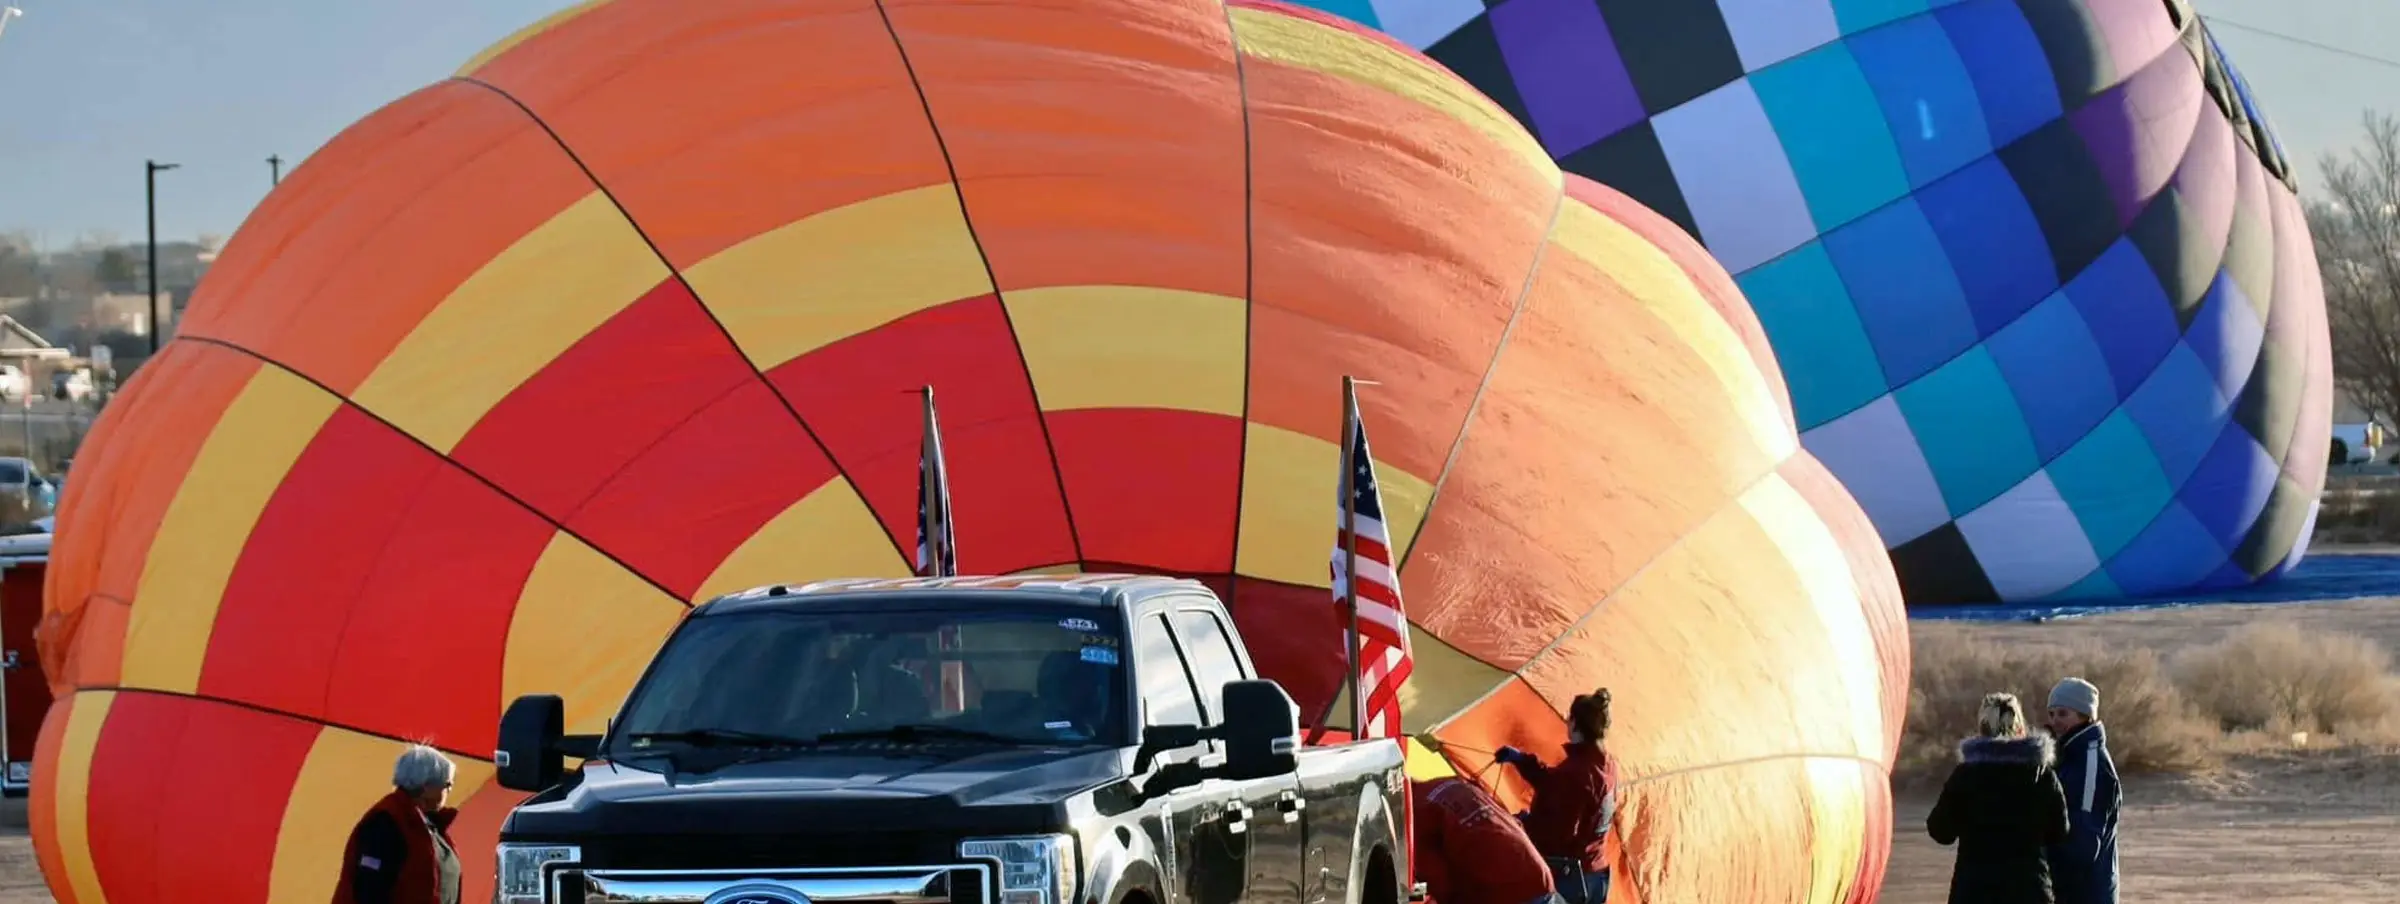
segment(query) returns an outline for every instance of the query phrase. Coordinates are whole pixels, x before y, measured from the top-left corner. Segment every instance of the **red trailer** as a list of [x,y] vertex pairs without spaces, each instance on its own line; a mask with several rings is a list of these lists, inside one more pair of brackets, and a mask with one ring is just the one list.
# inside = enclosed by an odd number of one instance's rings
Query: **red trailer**
[[0,536],[0,751],[4,751],[5,771],[0,776],[0,795],[17,798],[28,793],[38,733],[52,699],[34,644],[34,631],[42,616],[44,581],[51,544],[48,519],[42,520],[40,532]]

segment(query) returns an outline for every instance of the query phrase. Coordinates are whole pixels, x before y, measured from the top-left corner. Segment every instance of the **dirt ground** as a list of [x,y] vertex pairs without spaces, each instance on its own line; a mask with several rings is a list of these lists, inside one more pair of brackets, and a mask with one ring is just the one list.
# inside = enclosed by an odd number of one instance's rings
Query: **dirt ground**
[[[2340,904],[2400,901],[2400,751],[2355,749],[2272,752],[2232,758],[2222,774],[2184,778],[2128,777],[2119,858],[2123,901],[2145,904]],[[2200,606],[2034,623],[1976,624],[1961,629],[2008,644],[2052,644],[2090,637],[2106,645],[2145,646],[2165,652],[2216,641],[2233,628],[2263,620],[2288,620],[2308,629],[2372,636],[2388,650],[2400,651],[2400,598],[2329,603]],[[1946,897],[1954,849],[1935,845],[1923,830],[1932,797],[1915,793],[1898,799],[1892,860],[1881,900],[1890,904],[1940,904]]]
[[[2400,752],[2373,750],[2281,751],[2235,758],[2222,774],[2187,778],[2128,778],[2121,847],[2122,900],[2134,904],[2357,904],[2394,901],[2400,888]],[[2230,628],[2265,619],[2289,619],[2307,628],[2367,635],[2400,652],[2400,598],[2330,603],[2206,606],[2034,623],[1981,624],[1963,628],[2007,643],[2064,643],[2079,637],[2166,650],[2216,641]],[[1912,794],[1899,799],[1890,869],[1881,899],[1888,904],[1940,904],[1945,901],[1953,850],[1933,844],[1922,829],[1931,798]],[[49,904],[26,831],[23,800],[0,801],[0,904]]]

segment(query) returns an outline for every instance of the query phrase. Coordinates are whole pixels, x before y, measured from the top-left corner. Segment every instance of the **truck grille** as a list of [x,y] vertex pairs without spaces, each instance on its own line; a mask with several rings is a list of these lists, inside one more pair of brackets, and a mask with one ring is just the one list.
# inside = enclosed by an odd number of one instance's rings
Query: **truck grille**
[[568,869],[553,874],[554,900],[562,904],[702,904],[712,896],[731,889],[770,889],[799,894],[803,900],[831,904],[984,904],[991,868],[980,865],[732,870],[686,870]]
[[839,834],[695,835],[625,836],[594,838],[583,843],[584,861],[604,869],[654,870],[783,869],[797,868],[898,866],[944,862],[956,857],[956,841],[952,836],[912,832],[864,832]]

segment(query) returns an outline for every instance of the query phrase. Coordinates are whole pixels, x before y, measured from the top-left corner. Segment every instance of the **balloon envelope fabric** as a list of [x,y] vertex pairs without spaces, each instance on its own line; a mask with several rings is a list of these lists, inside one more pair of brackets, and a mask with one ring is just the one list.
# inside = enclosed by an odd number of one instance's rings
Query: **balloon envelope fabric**
[[1612,185],[1680,223],[1736,274],[1779,355],[1805,442],[1858,498],[1886,539],[1910,604],[2108,598],[2240,585],[2282,574],[2303,556],[2321,489],[2330,433],[2331,373],[2320,281],[2286,162],[2246,86],[2184,0],[1340,0],[1313,1],[1422,47],[1527,123],[1566,170]]
[[[1164,0],[1019,3],[617,0],[574,9],[349,128],[290,175],[229,244],[179,332],[100,420],[61,519],[41,647],[61,698],[44,727],[32,813],[45,873],[62,902],[323,900],[352,822],[385,787],[400,739],[429,739],[457,756],[468,900],[487,895],[495,827],[519,797],[490,783],[497,716],[516,694],[563,694],[572,731],[597,731],[692,601],[763,584],[909,572],[922,385],[941,400],[961,568],[970,573],[1160,572],[1198,577],[1226,597],[1259,665],[1315,713],[1343,673],[1328,585],[1342,374],[1358,375],[1417,632],[1405,718],[1474,770],[1501,744],[1552,750],[1570,697],[1610,684],[1629,778],[1620,900],[1850,902],[1874,898],[1889,834],[1888,772],[1906,702],[1907,641],[1896,581],[1868,519],[1799,443],[1768,343],[1729,276],[1673,224],[1613,191],[1564,174],[1508,114],[1426,59],[1364,28],[1293,8]],[[1419,772],[1450,768],[1419,747]]]

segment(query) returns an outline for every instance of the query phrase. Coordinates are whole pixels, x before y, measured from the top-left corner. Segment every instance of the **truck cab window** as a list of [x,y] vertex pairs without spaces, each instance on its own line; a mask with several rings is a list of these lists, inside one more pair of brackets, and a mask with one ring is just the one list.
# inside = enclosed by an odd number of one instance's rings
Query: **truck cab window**
[[1202,610],[1181,610],[1174,614],[1176,632],[1182,643],[1204,707],[1204,716],[1212,726],[1222,714],[1221,696],[1224,684],[1245,678],[1225,627],[1215,614]]
[[1146,723],[1150,725],[1185,724],[1204,724],[1193,686],[1163,615],[1152,615],[1139,619],[1133,639],[1137,645],[1137,659],[1141,666],[1140,689],[1146,712]]

